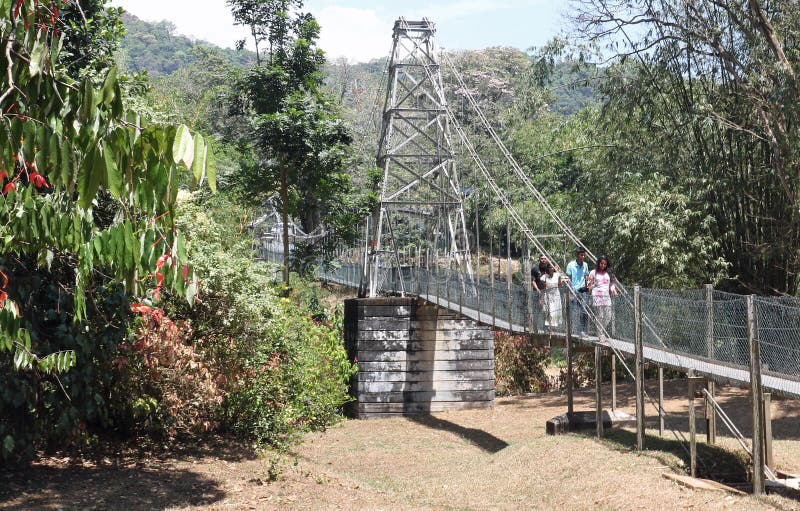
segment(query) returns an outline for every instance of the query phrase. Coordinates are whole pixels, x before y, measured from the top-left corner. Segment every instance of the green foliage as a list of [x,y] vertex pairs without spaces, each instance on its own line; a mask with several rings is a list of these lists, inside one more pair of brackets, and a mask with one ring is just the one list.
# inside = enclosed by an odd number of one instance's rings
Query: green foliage
[[[800,149],[800,110],[797,100],[800,56],[794,49],[799,32],[800,8],[795,1],[699,2],[684,10],[685,4],[674,0],[638,0],[626,6],[628,20],[638,20],[643,14],[647,22],[637,25],[623,47],[611,51],[619,57],[614,65],[606,67],[607,77],[603,84],[606,120],[604,128],[623,145],[639,152],[622,155],[620,163],[644,162],[639,171],[685,196],[690,209],[714,220],[708,223],[708,235],[718,243],[711,251],[730,265],[728,287],[768,293],[796,293],[800,268],[800,209]],[[608,20],[620,20],[606,2],[586,0],[583,5],[588,15],[582,30],[600,43],[619,44],[605,37]],[[628,22],[621,23],[620,30],[628,30]]]
[[72,2],[59,14],[49,2],[0,0],[0,47],[6,49],[0,61],[0,187],[0,221],[4,226],[0,242],[0,363],[21,373],[6,375],[12,394],[5,396],[19,412],[18,423],[2,424],[10,438],[6,445],[27,453],[43,441],[72,439],[91,424],[105,424],[107,418],[103,379],[96,375],[107,370],[107,354],[114,352],[128,300],[118,293],[135,293],[151,286],[155,300],[163,289],[172,289],[192,301],[197,283],[188,267],[183,237],[174,227],[173,209],[183,171],[190,169],[213,185],[214,169],[201,136],[191,139],[196,150],[191,159],[179,150],[187,130],[173,126],[144,124],[134,111],[126,110],[121,83],[114,68],[105,68],[103,59],[84,60],[85,56],[99,55],[113,47],[118,29],[118,11],[103,11],[103,1],[89,2],[83,14]]
[[550,389],[551,384],[545,371],[546,367],[550,360],[550,348],[535,345],[532,338],[526,335],[510,335],[504,332],[496,331],[494,340],[495,352],[495,387],[498,395],[516,395],[534,392],[546,392]]
[[339,409],[348,400],[347,383],[354,370],[348,360],[343,344],[341,314],[328,314],[320,305],[319,299],[309,300],[310,306],[300,300],[317,294],[298,281],[293,284],[301,295],[280,297],[276,287],[274,267],[253,261],[250,244],[244,234],[249,217],[240,206],[221,196],[202,201],[198,198],[182,205],[179,223],[189,239],[189,251],[196,271],[203,283],[198,302],[191,310],[178,300],[172,301],[171,316],[187,318],[193,327],[192,345],[203,354],[205,365],[219,372],[216,379],[227,394],[218,414],[219,424],[263,445],[285,448],[304,431],[322,429],[337,419]]
[[[344,170],[349,154],[350,136],[345,125],[323,93],[321,71],[325,56],[316,46],[320,27],[311,15],[293,11],[292,7],[299,8],[303,2],[283,0],[257,1],[230,1],[234,19],[250,28],[256,45],[267,42],[269,47],[263,62],[246,71],[237,82],[237,99],[235,103],[249,129],[244,138],[248,146],[241,160],[241,170],[230,180],[242,196],[259,205],[273,196],[282,214],[284,253],[289,254],[288,224],[290,218],[298,218],[305,232],[313,232],[330,218],[336,218],[330,224],[340,230],[333,235],[353,239],[356,213],[347,207],[352,190],[349,177]],[[295,254],[295,261],[309,261],[315,248],[309,245]],[[284,266],[284,284],[289,285],[289,261],[287,256]]]
[[[174,153],[186,135],[186,130],[167,126],[138,127],[135,113],[125,111],[115,68],[109,69],[98,83],[87,77],[80,83],[74,81],[58,66],[58,54],[62,39],[56,37],[56,26],[47,30],[27,29],[30,20],[41,15],[42,8],[23,2],[18,17],[2,20],[0,38],[30,60],[29,66],[20,66],[11,61],[3,61],[10,73],[3,73],[2,120],[0,124],[0,138],[5,142],[0,153],[0,175],[4,183],[0,214],[6,228],[0,243],[0,253],[6,255],[36,254],[40,267],[49,266],[54,257],[71,257],[75,259],[76,276],[74,285],[76,321],[83,318],[85,306],[84,294],[95,264],[104,265],[113,277],[124,282],[131,291],[137,287],[136,276],[160,275],[158,284],[185,286],[186,279],[173,269],[183,263],[182,238],[172,227],[171,211],[177,192],[181,168],[189,168],[192,162],[186,155]],[[108,193],[116,209],[114,220],[101,226],[93,215],[99,210],[98,193]],[[205,148],[194,159],[195,176],[205,174],[212,183],[214,168],[209,166]],[[165,269],[160,254],[168,254],[171,266]],[[202,137],[195,137],[194,146],[202,145]],[[8,294],[13,298],[15,294],[12,287]]]
[[107,0],[83,0],[79,2],[60,2],[54,5],[59,11],[53,11],[56,25],[63,34],[62,50],[59,54],[59,61],[73,78],[78,78],[87,74],[96,76],[114,64],[114,56],[119,46],[119,40],[124,32],[121,8],[106,8]]
[[[70,265],[60,260],[55,260],[50,272],[29,272],[27,265],[35,265],[35,261],[29,260],[15,264],[5,260],[6,267],[11,268],[10,275],[18,291],[26,297],[25,303],[26,317],[20,320],[31,337],[30,352],[58,354],[54,357],[64,359],[67,352],[73,360],[68,371],[64,361],[58,359],[50,372],[34,367],[16,367],[19,352],[0,351],[0,438],[5,437],[12,448],[5,451],[1,459],[30,458],[36,449],[56,446],[81,448],[93,433],[115,425],[110,398],[114,385],[112,362],[117,353],[117,345],[125,339],[129,314],[127,297],[120,287],[108,281],[95,287],[88,296],[86,319],[74,322],[74,297],[63,291],[61,283],[67,274],[75,272]],[[53,359],[54,354],[41,359]]]
[[224,389],[218,382],[219,371],[205,360],[201,351],[191,342],[192,328],[186,321],[174,321],[164,315],[163,310],[135,303],[131,308],[140,315],[132,327],[131,336],[118,346],[118,353],[112,362],[114,378],[109,400],[115,430],[126,435],[141,434],[171,438],[210,431],[217,427],[216,417],[219,406],[224,400]]
[[[170,21],[146,22],[128,13],[124,13],[122,17],[125,33],[121,40],[120,47],[122,53],[121,60],[125,69],[135,72],[145,71],[153,77],[170,75],[198,62],[199,51],[208,51],[213,48],[210,44],[200,41],[194,41],[187,37],[175,33],[176,27]],[[245,67],[252,64],[255,59],[254,53],[247,51],[215,48],[213,51],[217,52],[228,66]]]

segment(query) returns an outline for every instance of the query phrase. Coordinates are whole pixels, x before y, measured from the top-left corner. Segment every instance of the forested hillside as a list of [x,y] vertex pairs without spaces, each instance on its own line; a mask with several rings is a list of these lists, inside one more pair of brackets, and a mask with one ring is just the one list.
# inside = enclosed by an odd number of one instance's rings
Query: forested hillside
[[[199,47],[212,47],[213,45],[204,41],[196,41],[177,33],[175,25],[168,21],[150,22],[144,21],[129,13],[124,13],[122,17],[125,30],[120,46],[120,59],[124,68],[133,72],[146,71],[154,76],[170,74],[196,60],[195,49]],[[246,49],[241,51],[219,48],[220,53],[231,63],[239,67],[249,65],[255,62],[255,55]]]

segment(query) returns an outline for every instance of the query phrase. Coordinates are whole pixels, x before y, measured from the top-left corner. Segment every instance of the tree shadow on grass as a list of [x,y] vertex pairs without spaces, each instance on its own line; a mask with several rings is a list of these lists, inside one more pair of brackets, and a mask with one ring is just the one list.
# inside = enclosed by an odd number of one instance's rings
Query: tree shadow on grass
[[225,495],[218,482],[196,473],[159,463],[151,467],[123,467],[46,463],[0,472],[0,509],[16,511],[42,509],[80,510],[89,509],[124,509],[128,511],[159,510],[176,506],[205,505],[220,501]]
[[[697,476],[736,486],[741,489],[746,489],[739,486],[751,481],[751,470],[749,457],[743,452],[734,452],[721,447],[701,442],[698,437],[697,448]],[[689,446],[676,439],[647,435],[645,439],[645,451],[641,454],[654,457],[677,472],[688,475],[690,464]],[[636,433],[625,429],[614,428],[605,431],[604,439],[624,451],[634,451],[636,444]],[[679,462],[663,455],[673,455]]]
[[[91,509],[123,509],[127,511],[157,510],[179,506],[209,505],[222,500],[226,495],[218,481],[184,468],[175,468],[175,463],[198,461],[208,458],[235,463],[258,458],[258,454],[251,446],[223,437],[210,437],[188,442],[180,442],[164,446],[141,444],[106,457],[103,463],[95,463],[77,458],[51,456],[30,464],[0,468],[0,510],[16,511],[46,509],[78,510]],[[105,445],[106,452],[113,451],[113,445]]]
[[426,415],[409,416],[408,419],[427,427],[435,429],[442,429],[452,433],[470,442],[474,445],[487,452],[492,454],[496,453],[509,446],[507,442],[489,433],[477,428],[468,428],[460,425],[434,416]]

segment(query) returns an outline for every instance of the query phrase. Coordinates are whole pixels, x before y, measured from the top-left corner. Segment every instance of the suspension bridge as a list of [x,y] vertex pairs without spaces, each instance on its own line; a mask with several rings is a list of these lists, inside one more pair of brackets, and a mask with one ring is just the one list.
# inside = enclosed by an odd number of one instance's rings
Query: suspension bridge
[[[551,297],[560,304],[563,321],[549,325],[547,336],[564,342],[568,350],[577,342],[612,352],[640,385],[645,361],[717,382],[752,386],[756,404],[762,391],[800,399],[800,298],[739,296],[711,289],[683,290],[644,289],[615,282],[620,295],[614,299],[610,323],[599,321],[587,295],[568,285],[557,288],[557,297],[540,295],[531,285],[531,252],[542,254],[564,275],[564,247],[585,246],[532,182],[529,173],[514,158],[488,120],[449,55],[436,47],[434,24],[429,21],[407,21],[401,18],[395,23],[391,53],[384,77],[383,106],[379,116],[377,165],[383,170],[379,210],[361,225],[362,238],[351,247],[340,247],[319,270],[319,278],[355,289],[361,297],[412,296],[496,330],[542,335]],[[505,255],[495,239],[481,240],[480,193],[485,193],[505,211],[507,221]],[[279,218],[265,214],[260,220],[258,248],[262,258],[282,262],[281,229],[274,227]],[[522,189],[559,233],[536,233],[512,200],[510,189]],[[470,137],[477,127],[502,156],[502,165],[486,163]],[[450,104],[469,105],[473,125],[468,129]],[[758,467],[764,464],[755,436],[752,449],[740,439]],[[447,98],[443,76],[450,78],[458,98]],[[644,417],[644,390],[637,400],[637,417]],[[296,228],[291,242],[303,241],[305,234]],[[512,254],[511,231],[522,247]],[[754,405],[754,418],[763,413],[763,405]],[[587,260],[596,262],[595,254],[587,247]],[[727,426],[724,410],[713,404]],[[636,356],[633,369],[624,361]],[[658,414],[663,414],[660,404],[654,404]],[[766,469],[767,478],[774,479],[774,473]],[[713,393],[706,392],[706,398],[713,402]]]

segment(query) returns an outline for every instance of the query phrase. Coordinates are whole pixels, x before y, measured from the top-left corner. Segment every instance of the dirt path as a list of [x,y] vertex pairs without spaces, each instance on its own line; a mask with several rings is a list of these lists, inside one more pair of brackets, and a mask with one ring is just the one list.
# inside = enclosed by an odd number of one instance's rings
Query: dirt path
[[[22,472],[0,472],[0,510],[54,509],[83,509],[160,510],[413,509],[417,510],[508,509],[632,510],[637,509],[800,509],[800,497],[770,495],[762,498],[686,490],[661,477],[663,472],[683,472],[686,455],[670,434],[658,440],[657,430],[648,430],[650,450],[640,455],[632,450],[635,440],[631,430],[616,430],[602,441],[587,435],[546,436],[544,421],[565,412],[565,398],[557,393],[538,396],[498,399],[494,410],[453,412],[420,419],[401,418],[370,421],[346,421],[323,434],[310,435],[296,450],[297,460],[284,465],[278,481],[270,483],[269,460],[253,456],[251,451],[223,444],[209,446],[205,452],[129,463],[82,463],[50,458]],[[779,468],[800,473],[800,401],[778,401],[774,403],[775,455]],[[726,387],[718,392],[726,410],[734,415],[744,434],[748,435],[748,393]],[[674,414],[669,425],[686,432],[685,382],[667,383],[667,410]],[[733,480],[741,460],[718,449],[702,449],[704,463]],[[633,402],[628,385],[620,388],[619,407],[632,413]],[[592,409],[592,391],[577,392],[577,409]],[[721,432],[720,444],[734,448],[735,442]]]

